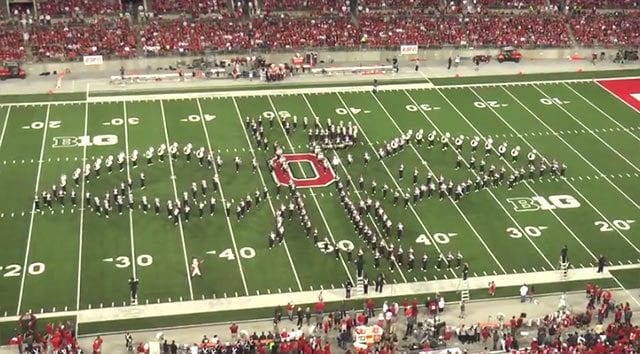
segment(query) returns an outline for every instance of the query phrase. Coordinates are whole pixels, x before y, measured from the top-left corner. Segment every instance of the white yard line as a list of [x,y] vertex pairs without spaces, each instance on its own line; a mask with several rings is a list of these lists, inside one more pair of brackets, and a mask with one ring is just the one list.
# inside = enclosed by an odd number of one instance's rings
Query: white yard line
[[11,110],[12,107],[8,107],[7,112],[5,117],[5,121],[4,121],[2,130],[0,134],[0,147],[1,147],[4,140],[4,138]]
[[[178,221],[178,226],[181,239],[182,252],[183,254],[185,268],[185,272],[187,279],[189,290],[191,300],[194,300],[193,288],[190,271],[189,261],[187,256],[185,239],[183,226],[181,218],[179,216]],[[168,158],[170,168],[172,185],[175,199],[177,202],[179,199],[176,183],[176,179],[177,177],[174,171],[173,162],[171,157]],[[166,146],[170,146],[169,138],[163,101],[160,101],[161,114],[164,131],[165,138],[165,142]],[[127,118],[124,118],[125,124],[126,127]]]
[[[20,285],[18,302],[17,307],[16,314],[19,315],[21,309],[24,292],[24,288],[28,265],[30,249],[36,211],[35,208],[35,204],[32,204],[27,240],[25,253],[25,257],[22,268],[22,273]],[[50,106],[48,105],[46,110],[45,123],[44,121],[43,133],[39,158],[35,185],[34,190],[34,194],[38,194],[43,162],[44,160],[44,155],[50,115]]]
[[[383,239],[384,237],[379,228],[376,222],[371,214],[367,214],[368,217],[380,238]],[[314,118],[318,117],[307,98],[303,93],[302,96],[304,100]],[[396,267],[404,282],[408,282],[401,267],[396,263],[398,262],[394,260]],[[343,164],[341,159],[339,164],[345,174],[353,181],[348,171]],[[353,190],[360,201],[364,201],[365,199],[361,197],[360,192],[359,194],[358,188],[354,188]],[[339,156],[336,149],[334,147],[333,154]],[[320,124],[321,128],[323,126]]]
[[[516,97],[506,90],[505,90],[513,99],[537,120],[550,131],[568,147],[573,151],[606,180],[617,190],[629,200],[637,207],[640,208],[637,204],[616,185],[605,175],[592,164],[580,153],[563,138],[559,135],[536,114],[532,111],[522,102]],[[611,221],[588,199],[568,180],[565,178],[567,185],[589,204],[596,213],[604,220],[611,224]],[[636,252],[640,253],[640,249],[627,238],[618,228],[614,228],[614,231],[620,235]],[[511,130],[517,133],[517,132],[504,118],[491,107],[488,106],[504,123]],[[524,137],[520,137],[523,142],[524,142],[532,149],[534,148]],[[483,98],[478,95],[472,88],[471,90],[474,94],[486,104]],[[582,243],[576,235],[575,237],[582,245]],[[539,155],[546,160],[542,154]]]
[[[593,130],[588,127],[578,119],[570,112],[560,104],[559,104],[553,100],[551,100],[553,104],[559,108],[567,115],[598,140],[605,146],[623,160],[636,171],[640,173],[640,168],[630,161],[622,154],[604,140],[599,136],[594,133]],[[548,95],[537,86],[532,86],[546,97],[546,98],[551,99]],[[592,165],[591,163],[588,164]]]
[[[132,210],[129,210],[128,213],[129,222],[130,238],[131,260],[132,272],[132,278],[137,279],[136,261],[135,250],[134,234],[133,221],[133,214]],[[129,141],[127,123],[127,102],[123,102],[123,119],[126,124],[123,124],[124,128],[125,140],[126,168],[126,172],[128,180],[132,179],[131,178],[130,169],[130,160]]]
[[[407,192],[403,190],[403,189],[398,183],[393,174],[389,169],[383,159],[381,159],[376,148],[366,134],[364,130],[353,114],[344,100],[340,94],[336,92],[336,94],[344,108],[345,108],[352,120],[358,127],[360,132],[367,142],[370,147],[373,151],[376,156],[398,190],[402,191],[403,194]],[[432,244],[440,255],[444,254],[431,234],[429,230],[423,222],[411,203],[409,203],[409,208],[416,219],[429,239]],[[457,274],[450,268],[450,272],[457,278]]]
[[[83,241],[84,227],[85,189],[84,173],[81,174],[81,183],[82,185],[80,193],[80,214],[79,237],[79,243],[77,267],[77,278],[76,309],[79,311],[80,307],[82,264]],[[88,137],[88,119],[89,105],[88,101],[85,105],[85,109],[84,126],[83,135]],[[82,161],[81,165],[83,169],[86,162],[87,152],[87,144],[83,144]],[[76,332],[77,330],[77,323],[76,325]]]
[[[464,220],[465,222],[501,270],[505,275],[507,272],[500,262],[468,219],[457,203],[453,202],[453,199],[450,195],[448,198]],[[398,125],[393,117],[375,94],[371,93],[373,97],[399,132],[403,134],[405,133]],[[435,176],[437,175],[429,166],[411,142],[407,144],[409,146],[420,160],[426,169]],[[424,116],[438,132],[438,133],[442,135],[441,131],[439,129],[423,111],[413,98],[405,91],[404,92],[419,109]],[[506,213],[506,210],[498,200],[490,189],[489,187],[488,190],[490,194]],[[459,152],[452,148],[458,156],[460,156]],[[472,172],[476,175],[475,171]]]
[[[249,295],[249,292],[246,279],[236,241],[235,235],[230,218],[230,215],[226,215],[225,211],[225,217],[230,236],[234,250],[234,254],[237,261],[238,266],[241,278],[246,295]],[[220,179],[218,185],[218,189],[221,199],[223,208],[227,209],[226,208],[227,199],[225,197],[221,181]],[[215,154],[210,144],[210,142],[206,128],[205,129],[205,134],[209,150],[209,154]],[[204,123],[204,115],[199,101],[197,101],[200,119]],[[219,176],[217,166],[215,162],[211,165],[213,165],[214,173]]]
[[[603,89],[608,92],[613,96],[633,110],[639,113],[640,113],[639,109],[633,106],[621,98],[616,94],[606,87],[600,83],[598,79],[591,80]],[[618,78],[621,79],[636,79],[638,78],[634,78],[628,77],[630,78]]]
[[[574,238],[592,257],[595,261],[597,258],[592,252],[577,236],[568,226],[553,210],[548,210],[555,218]],[[440,90],[436,90],[448,103],[469,126],[475,131],[478,136],[483,137],[483,135],[468,119]],[[496,115],[502,120],[504,124],[508,126],[514,133],[519,135],[519,133],[510,125],[491,107],[489,107],[495,115]],[[528,182],[524,183],[527,187],[534,195],[539,195],[531,186]],[[486,104],[486,102],[481,97],[477,95],[473,89],[469,89],[477,96]],[[514,170],[510,163],[507,162],[505,165],[509,166],[510,169]],[[533,147],[527,143],[531,148],[533,151]],[[495,148],[492,149],[495,151]]]
[[[640,142],[640,137],[632,133],[629,129],[625,127],[610,115],[604,111],[569,85],[565,83],[564,85],[584,101],[594,108],[599,112],[606,117],[624,131],[628,133],[632,138]],[[619,97],[614,94],[612,95],[617,98],[623,102],[628,103]],[[593,134],[593,132],[590,128],[588,131]]]
[[[286,253],[294,276],[299,290],[302,291],[302,287],[301,282],[294,263],[289,249],[285,239],[283,239],[283,245]],[[234,99],[234,105],[236,109],[237,115],[240,125],[240,126],[244,133],[247,142],[248,148],[252,155],[255,160],[258,161],[251,141],[245,128],[243,124],[241,115],[237,105]],[[203,116],[201,105],[198,98],[196,99],[201,118],[202,125],[204,130],[208,146],[210,152],[212,149],[207,129],[206,128]],[[266,182],[263,175],[260,167],[256,168],[263,188],[266,188]],[[276,212],[270,196],[267,196],[267,201],[274,217]]]
[[[312,188],[311,187],[310,194],[317,207],[324,224],[331,239],[336,248],[337,244],[336,240],[322,209]],[[295,150],[294,146],[286,133],[284,128],[280,119],[278,119],[278,124],[281,128],[284,136],[287,141],[292,153],[295,153]],[[343,258],[342,253],[339,253],[339,257],[343,265],[348,277],[352,284],[356,285],[347,265]],[[278,110],[276,108],[271,97],[272,96],[267,96],[273,112],[277,115]]]

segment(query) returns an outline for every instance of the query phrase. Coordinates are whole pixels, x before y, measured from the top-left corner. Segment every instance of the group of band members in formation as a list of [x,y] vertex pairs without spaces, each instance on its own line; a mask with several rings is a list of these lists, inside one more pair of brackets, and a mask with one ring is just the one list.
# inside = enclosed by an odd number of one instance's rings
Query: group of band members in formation
[[[325,149],[341,149],[353,146],[357,141],[358,132],[358,127],[353,125],[349,120],[346,125],[341,121],[337,124],[333,124],[330,118],[327,119],[326,127],[323,128],[319,117],[314,117],[313,128],[310,128],[309,118],[305,115],[302,120],[302,127],[304,131],[308,131],[308,142],[310,146],[318,146]],[[245,122],[246,129],[250,131],[255,140],[258,149],[268,150],[269,146],[269,141],[265,133],[265,125],[261,116],[256,119],[254,118],[246,117]],[[280,123],[287,136],[293,133],[298,127],[298,117],[294,116],[289,119],[285,117],[280,118]],[[273,116],[268,119],[268,128],[273,130],[275,118]]]
[[[79,197],[75,189],[80,190],[81,182],[90,183],[91,179],[99,180],[102,173],[112,174],[115,170],[122,173],[128,168],[137,169],[139,152],[134,149],[129,157],[124,151],[115,156],[109,155],[104,160],[100,157],[96,158],[91,164],[87,163],[83,168],[78,168],[72,173],[73,187],[68,191],[66,174],[61,174],[59,184],[52,185],[51,191],[45,191],[34,197],[33,207],[35,212],[41,212],[45,208],[53,210],[55,200],[64,209],[68,195],[72,207],[77,207]],[[158,197],[151,201],[144,194],[138,201],[134,197],[134,183],[130,177],[125,177],[120,184],[113,187],[112,191],[106,191],[102,198],[87,191],[84,196],[85,200],[84,207],[108,218],[115,208],[118,214],[122,215],[125,208],[132,210],[139,208],[145,213],[153,211],[157,215],[161,214],[162,204]],[[207,180],[203,179],[198,183],[192,181],[190,191],[183,192],[181,199],[165,201],[167,217],[177,225],[180,220],[188,223],[191,217],[192,209],[197,209],[198,216],[202,219],[205,214],[214,215],[217,204],[216,198],[208,193],[209,185]],[[204,146],[194,152],[192,144],[188,143],[182,148],[182,154],[186,162],[190,163],[194,154],[201,167],[212,168],[216,166],[211,182],[214,193],[218,191],[220,183],[217,171],[222,170],[223,162],[221,156],[206,152]],[[236,215],[239,221],[253,207],[258,205],[269,195],[266,185],[263,190],[256,189],[253,194],[247,193],[246,197],[242,197],[237,203],[232,199],[223,205],[227,216],[231,216],[232,204],[236,204]],[[164,164],[167,157],[177,162],[180,154],[178,144],[174,143],[168,147],[162,143],[158,148],[150,147],[144,154],[147,166],[152,166],[156,159]],[[147,184],[144,172],[140,172],[138,176],[138,190],[143,191]],[[234,157],[235,172],[239,173],[242,162],[239,157]],[[257,170],[258,162],[254,159],[252,163],[254,174]]]

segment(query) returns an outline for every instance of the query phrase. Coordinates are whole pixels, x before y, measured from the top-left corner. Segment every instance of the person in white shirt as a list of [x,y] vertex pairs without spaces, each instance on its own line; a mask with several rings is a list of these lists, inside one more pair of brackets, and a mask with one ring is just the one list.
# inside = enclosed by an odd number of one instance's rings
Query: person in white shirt
[[519,291],[520,295],[520,302],[523,303],[526,301],[527,296],[528,292],[528,288],[526,284],[524,284],[520,287]]

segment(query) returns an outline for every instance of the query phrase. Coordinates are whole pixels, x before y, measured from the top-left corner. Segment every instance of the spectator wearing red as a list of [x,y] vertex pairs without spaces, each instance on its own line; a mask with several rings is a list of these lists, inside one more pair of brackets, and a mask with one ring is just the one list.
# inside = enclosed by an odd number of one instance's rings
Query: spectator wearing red
[[101,352],[101,348],[103,341],[103,339],[99,336],[97,336],[94,340],[92,344],[92,353],[95,354],[100,354]]
[[230,332],[232,339],[236,340],[238,335],[238,325],[235,323],[231,323],[231,324],[229,327]]
[[493,297],[494,295],[495,297],[496,289],[496,285],[494,281],[490,281],[488,285],[488,294]]

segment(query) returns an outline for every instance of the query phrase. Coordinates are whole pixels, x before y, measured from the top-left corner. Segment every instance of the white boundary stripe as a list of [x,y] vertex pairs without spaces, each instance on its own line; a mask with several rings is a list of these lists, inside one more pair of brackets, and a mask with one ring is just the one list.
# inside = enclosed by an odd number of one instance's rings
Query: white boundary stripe
[[[609,89],[600,83],[600,81],[605,81],[596,79],[592,81],[594,82],[603,89],[608,92],[614,97],[620,101],[622,102],[633,110],[639,113],[640,113],[639,109],[631,105],[627,102],[614,93]],[[638,77],[629,77],[625,78],[618,78],[619,80],[632,79],[638,79]],[[609,81],[615,81],[613,80],[606,80]]]
[[11,110],[12,107],[8,107],[7,112],[5,117],[5,121],[4,121],[2,130],[0,134],[0,147],[1,147],[4,140],[4,138]]
[[[338,246],[336,240],[322,209],[312,188],[308,189],[317,207],[323,222],[331,239],[336,247]],[[278,119],[278,125],[281,129],[284,136],[292,152],[295,153],[295,149],[289,137],[286,133],[283,125],[276,108],[271,97],[272,96],[267,96],[269,102],[273,111],[276,115]],[[342,254],[343,253],[339,253],[339,257],[343,265],[349,279],[354,286],[357,285],[352,276]],[[301,166],[298,163],[298,167],[302,170]],[[236,102],[235,98],[233,102]],[[304,174],[303,170],[302,172],[303,176]]]
[[[593,130],[588,127],[578,119],[570,112],[561,105],[556,102],[552,100],[553,105],[557,106],[559,108],[567,115],[571,118],[583,128],[585,129],[605,146],[615,154],[626,162],[631,167],[638,172],[640,172],[640,168],[638,168],[635,164],[630,161],[622,154],[610,145],[599,136],[594,133]],[[550,97],[536,85],[532,86],[546,97],[550,99]]]
[[[128,124],[126,124],[128,117],[127,112],[127,102],[123,102],[123,120],[125,124],[123,124],[124,128],[125,139],[126,169],[127,177],[130,181],[131,177],[130,170],[130,156],[128,130]],[[133,211],[129,209],[128,213],[129,219],[130,240],[131,256],[132,275],[134,279],[137,279],[137,275],[135,249],[134,235],[133,220]],[[134,193],[131,190],[130,193]]]
[[[381,232],[376,222],[371,214],[368,214],[368,217],[376,231],[379,237],[383,240],[384,236]],[[339,164],[342,168],[343,172],[353,181],[349,173],[343,163],[336,149],[334,147],[332,150],[334,154],[340,158]],[[300,96],[302,96],[312,115],[313,115],[314,120],[317,115],[311,105],[306,96],[304,94]],[[398,264],[397,261],[394,261],[396,266],[404,282],[407,282],[407,280],[402,269]],[[365,199],[361,197],[360,193],[357,187],[353,189],[353,190],[360,201],[364,201]],[[357,239],[361,242],[363,241],[360,238]]]
[[[239,121],[240,127],[243,131],[246,139],[249,150],[256,161],[258,161],[251,141],[242,120],[241,114],[237,105],[234,98],[234,106],[236,109],[237,116]],[[285,239],[283,239],[283,244],[293,273],[299,290],[302,291],[302,287],[301,282],[287,244]],[[263,188],[266,188],[266,183],[260,166],[258,166],[257,171]],[[201,120],[207,139],[208,146],[210,151],[212,150],[207,130],[205,124],[204,119]],[[268,194],[266,200],[270,207],[273,216],[275,217],[275,208],[273,204],[269,195]],[[198,98],[197,100],[198,105],[199,109],[202,118],[202,112],[201,105]]]
[[[18,316],[20,313],[24,292],[24,288],[26,277],[32,236],[35,216],[35,204],[32,204],[31,213],[28,232],[24,263],[23,263],[21,280],[20,284],[19,295],[16,313]],[[38,193],[46,144],[50,113],[50,106],[47,106],[40,153],[38,164],[34,193],[37,195]]]
[[[626,127],[625,127],[610,115],[604,111],[599,107],[590,101],[576,90],[569,85],[565,83],[564,85],[583,100],[602,114],[624,131],[628,133],[634,140],[640,141],[640,137],[634,134]],[[622,102],[627,103],[630,107],[635,109],[636,108],[630,105],[619,97],[612,93],[612,95]],[[593,134],[593,129],[588,129],[589,133]],[[599,85],[602,87],[602,85],[598,84]],[[640,111],[637,112],[640,113]]]
[[[189,287],[189,292],[191,300],[194,300],[194,296],[190,270],[189,263],[186,250],[186,245],[183,226],[182,221],[180,217],[178,217],[178,223],[179,231],[181,239],[181,243],[185,265],[185,270],[187,278],[187,282]],[[171,155],[168,157],[171,175],[170,178],[172,182],[172,186],[175,200],[178,201],[179,199],[176,183],[176,179],[177,177],[174,171],[173,163]],[[164,131],[165,139],[166,146],[169,147],[170,145],[165,113],[163,101],[161,99],[160,103],[162,122]],[[127,124],[126,117],[125,118],[125,125]]]
[[[77,271],[77,282],[76,305],[76,310],[80,309],[81,286],[83,241],[84,228],[85,186],[85,176],[83,172],[81,175],[81,181],[82,185],[80,193],[80,214],[79,237],[79,243]],[[83,135],[88,136],[88,125],[89,105],[88,101],[85,106],[84,128]],[[87,144],[83,144],[82,163],[81,163],[83,170],[86,161],[87,151]],[[77,330],[77,323],[76,325],[76,332]]]
[[[17,102],[0,104],[0,107],[47,106],[83,104],[87,101],[91,103],[104,103],[128,101],[170,100],[204,98],[254,97],[258,96],[304,94],[340,93],[345,92],[362,92],[371,90],[371,85],[363,84],[359,85],[336,87],[317,87],[259,90],[218,91],[153,94],[140,94],[105,96],[87,96],[86,101],[81,100],[71,101],[55,101]],[[467,88],[472,87],[492,87],[549,84],[578,83],[594,82],[594,79],[569,79],[561,80],[507,82],[468,84],[440,85],[436,86],[429,82],[413,84],[398,84],[382,85],[378,87],[378,91],[391,91],[417,89]],[[638,76],[628,76],[626,77],[617,77],[614,79],[638,79]],[[607,80],[603,78],[598,80]]]
[[[38,315],[39,318],[46,318],[76,316],[79,323],[95,323],[107,321],[112,321],[115,317],[119,320],[136,319],[162,316],[181,315],[185,313],[199,313],[232,310],[241,310],[250,307],[268,307],[282,304],[282,294],[262,294],[228,299],[224,298],[143,305],[136,306],[133,312],[131,308],[115,307],[110,307],[72,311],[50,312]],[[557,271],[537,272],[469,277],[469,289],[486,289],[487,283],[492,280],[504,287],[511,286],[520,286],[523,282],[529,284],[546,284],[563,282]],[[385,285],[384,293],[369,293],[368,296],[374,298],[387,298],[391,296],[406,296],[421,293],[430,293],[454,291],[458,289],[459,279],[449,279],[433,280],[410,283],[391,284]],[[598,281],[612,278],[610,272],[615,270],[632,269],[640,269],[640,264],[627,265],[606,267],[604,273],[596,273],[596,267],[573,269],[569,270],[567,281]],[[317,301],[318,291],[306,291],[287,294],[291,301],[299,304]],[[344,289],[337,288],[330,290],[324,289],[323,294],[325,302],[340,301],[344,299]],[[0,322],[15,322],[15,316],[0,317]]]
[[[457,203],[453,202],[450,195],[449,199],[467,224],[471,230],[493,259],[498,266],[499,266],[503,273],[507,273],[507,272],[472,224]],[[437,131],[441,135],[443,135],[441,131],[416,102],[412,96],[405,90],[404,92],[414,105],[418,108],[420,112]],[[394,119],[376,96],[372,94],[380,106],[399,131],[403,132],[397,124]],[[414,145],[410,143],[410,146],[414,152],[422,162],[425,167],[435,176],[436,174],[429,166],[416,149]],[[491,189],[488,188],[489,193],[506,214],[515,222],[515,221],[499,201]],[[460,153],[455,149],[452,149],[459,157]],[[473,170],[473,174],[477,176],[475,170]],[[547,259],[543,256],[545,260]],[[553,267],[553,265],[549,264]]]
[[[582,159],[606,180],[617,190],[637,207],[640,208],[637,204],[616,185],[605,175],[590,162],[579,152],[563,138],[557,134],[553,134]],[[567,185],[586,201],[599,216],[608,223],[611,224],[611,221],[588,199],[568,180],[565,178]],[[505,90],[511,97],[537,120],[551,132],[555,132],[552,128],[545,123],[539,116],[532,111],[517,98],[505,89]],[[614,231],[620,235],[636,252],[640,253],[640,249],[627,238],[618,228],[614,228]],[[501,115],[498,114],[491,106],[490,108],[509,128],[515,132],[515,129],[508,124]],[[533,146],[522,136],[521,140],[526,143],[529,147],[533,149]],[[579,242],[586,248],[582,241],[570,231]],[[472,90],[476,96],[485,102],[479,95]],[[594,258],[594,260],[597,257],[587,249]],[[555,214],[551,209],[550,212]]]
[[[243,268],[240,255],[238,249],[237,244],[230,217],[225,210],[225,216],[235,254],[240,272],[241,277],[246,295],[249,295],[249,292],[246,279]],[[220,196],[222,200],[223,207],[226,209],[227,200],[224,195],[221,179],[218,183],[218,188]],[[208,132],[205,128],[205,135],[207,138],[207,142],[210,154],[214,154],[213,150],[210,144],[210,141],[208,137]],[[199,101],[196,101],[198,106],[200,118],[204,122],[204,115]],[[214,173],[219,176],[216,164],[214,161],[213,165]],[[234,105],[236,105],[237,110],[237,104],[234,99]]]
[[[344,108],[346,109],[353,122],[358,126],[360,132],[365,139],[372,150],[373,150],[376,157],[380,158],[377,150],[370,139],[369,139],[364,130],[353,114],[340,94],[336,92],[336,94]],[[426,234],[430,241],[436,249],[439,254],[440,255],[444,254],[433,237],[429,230],[423,222],[411,203],[409,203],[409,208],[423,230]],[[395,188],[403,193],[406,193],[399,184],[395,178],[393,174],[389,169],[383,159],[380,159],[379,161],[391,179],[392,183],[397,187]],[[456,273],[451,268],[450,271],[456,279],[458,277]]]
[[[448,103],[469,126],[479,135],[477,136],[483,137],[483,135],[467,118],[450,100],[450,99],[439,90],[437,91]],[[582,242],[568,226],[553,210],[548,210],[555,218],[585,249],[594,259],[598,259]],[[491,107],[487,105],[494,114],[507,126],[518,135],[519,133],[507,122]],[[539,195],[531,186],[528,182],[524,183],[527,187],[534,195]],[[481,97],[471,88],[470,90],[483,102],[486,104],[486,101]],[[510,169],[515,170],[508,161],[506,164]],[[533,151],[533,148],[527,141],[527,146],[528,144]],[[520,136],[521,139],[526,142],[526,140]],[[525,235],[527,234],[521,230],[520,231]],[[495,151],[495,147],[491,148]]]

